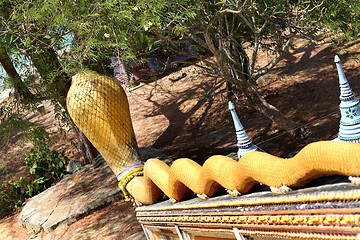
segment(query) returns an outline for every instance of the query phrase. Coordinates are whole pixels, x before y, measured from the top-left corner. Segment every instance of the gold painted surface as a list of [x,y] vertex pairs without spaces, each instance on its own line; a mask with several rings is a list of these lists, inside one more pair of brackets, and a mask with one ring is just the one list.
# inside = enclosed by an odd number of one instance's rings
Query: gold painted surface
[[[206,208],[232,207],[241,206],[253,206],[257,205],[278,204],[308,203],[314,202],[337,201],[352,201],[360,199],[360,190],[353,190],[355,191],[340,192],[342,191],[332,192],[322,192],[310,194],[294,195],[288,196],[288,195],[269,197],[261,197],[242,199],[237,199],[235,198],[231,201],[206,202],[197,204],[193,204],[188,206],[180,205],[180,206],[175,204],[173,205],[162,207],[157,207],[156,211],[189,209]],[[148,211],[146,208],[137,208],[136,210],[137,212]]]
[[[138,216],[138,221],[147,226],[152,226],[159,229],[165,226],[176,224],[183,230],[190,231],[197,231],[209,234],[214,234],[218,232],[227,232],[232,233],[231,229],[235,227],[239,229],[240,234],[256,236],[289,238],[294,239],[357,239],[356,237],[360,232],[360,209],[330,209],[306,210],[307,211],[296,210],[290,210],[287,215],[284,209],[282,214],[276,211],[250,212],[234,213],[236,212],[226,213],[226,209],[220,214],[200,213],[195,209],[187,215],[177,210],[177,215],[160,211],[151,211],[146,214],[162,214],[151,216]],[[318,202],[321,202],[321,198],[316,198]]]
[[128,101],[126,95],[119,82],[109,77],[104,76],[91,72],[84,72],[74,76],[72,80],[72,84],[67,96],[67,109],[73,121],[102,155],[113,171],[117,175],[126,167],[132,163],[140,159],[130,116]]
[[153,236],[154,240],[158,239],[161,240],[165,238],[163,237],[168,237],[166,238],[164,239],[170,239],[168,238],[175,239],[179,239],[177,234],[173,233],[167,233],[155,231],[151,231]]
[[[308,228],[290,229],[292,228],[284,229],[280,228],[272,229],[261,228],[259,227],[255,228],[250,228],[247,226],[237,227],[239,234],[243,235],[258,236],[276,238],[299,239],[334,240],[353,240],[358,239],[358,235],[359,233],[351,229],[347,232],[340,229],[334,229],[331,227],[327,227],[334,230],[332,231],[324,231],[324,229],[320,229],[320,230],[309,227]],[[186,231],[193,236],[206,236],[210,237],[219,234],[234,234],[232,227],[216,227],[211,225],[202,227],[194,226],[178,226],[182,231]],[[145,224],[146,227],[152,231],[158,232],[161,230],[165,229],[173,230],[173,227],[152,225],[150,224]]]
[[[303,226],[355,226],[359,227],[360,225],[360,215],[343,215],[338,214],[334,215],[274,215],[270,216],[268,215],[246,216],[201,216],[203,215],[195,216],[176,216],[169,217],[165,216],[151,217],[138,217],[139,222],[144,223],[154,223],[158,222],[165,223],[187,223],[198,223],[200,224],[205,223],[209,223],[221,225],[236,224],[244,224],[267,225],[275,225],[279,227],[279,225],[290,226],[288,225]],[[356,231],[360,231],[360,228],[359,229]]]
[[259,236],[270,237],[283,238],[300,239],[304,239],[325,240],[354,240],[358,239],[357,235],[344,234],[338,233],[339,234],[333,233],[329,234],[327,233],[305,232],[290,232],[274,231],[252,230],[243,229],[239,229],[239,233],[245,235]]
[[[236,215],[237,216],[242,216],[247,215],[245,216],[260,215],[281,215],[292,214],[297,215],[299,214],[299,210],[272,210],[262,211],[240,212],[230,212],[226,210],[219,212],[202,212],[201,215],[204,216],[221,216],[225,215],[230,216]],[[307,215],[310,214],[319,214],[317,215],[323,214],[321,215],[328,214],[360,214],[360,209],[354,209],[349,208],[345,209],[307,209],[301,210],[301,214]],[[195,212],[182,212],[181,215],[184,216],[191,216],[196,215],[197,210],[193,211]],[[172,212],[174,213],[166,213],[166,216],[177,216],[180,214],[176,212]],[[162,211],[161,209],[160,212]]]
[[[279,238],[302,239],[326,240],[359,240],[356,234],[332,233],[326,233],[299,231],[285,231],[277,230],[277,231],[258,229],[254,229],[238,228],[239,234],[244,235],[256,236],[271,237]],[[232,234],[234,233],[232,229],[223,229],[209,228],[187,227],[181,227],[181,231],[188,231],[194,233],[195,232],[201,233],[225,233]],[[149,228],[155,230],[163,227],[146,226]]]
[[[323,141],[310,144],[303,149],[295,156],[289,159],[282,159],[263,152],[252,152],[245,154],[238,162],[225,156],[214,156],[206,160],[202,167],[190,159],[180,159],[175,161],[171,167],[156,159],[151,159],[145,163],[143,181],[135,181],[136,177],[130,181],[131,193],[135,199],[147,204],[155,203],[160,197],[159,192],[152,193],[160,189],[172,199],[179,201],[193,192],[205,198],[212,195],[218,189],[218,184],[235,194],[246,193],[257,181],[271,187],[276,191],[282,192],[293,186],[298,187],[319,176],[330,174],[337,174],[354,177],[352,182],[360,183],[356,177],[360,177],[360,144],[338,142]],[[116,80],[90,72],[85,72],[75,76],[67,97],[67,105],[69,113],[75,123],[101,153],[113,171],[117,175],[125,168],[140,159],[129,112],[128,102],[124,91]],[[352,239],[351,235],[332,235],[321,233],[296,232],[290,229],[296,229],[302,230],[321,229],[325,231],[330,228],[335,228],[341,231],[352,226],[351,231],[359,231],[359,214],[309,215],[288,215],[284,215],[218,216],[181,216],[139,217],[140,222],[149,223],[199,223],[214,226],[233,224],[238,224],[248,227],[239,229],[242,234],[296,238],[305,237],[311,239]],[[360,199],[360,190],[344,192],[327,192],[312,194],[246,199],[236,199],[230,202],[219,202],[193,205],[188,207],[175,205],[157,209],[157,211],[165,210],[206,208],[226,206],[273,204],[302,203],[328,201],[351,201]],[[283,231],[270,229],[278,225]],[[139,187],[132,185],[133,181],[143,186]],[[221,231],[213,228],[207,231]],[[255,229],[260,226],[261,230]]]
[[213,237],[199,236],[195,236],[194,235],[193,240],[230,240],[228,239],[236,240],[236,238],[225,238]]
[[[244,235],[257,236],[271,237],[280,238],[303,239],[326,240],[356,240],[358,239],[357,235],[351,234],[345,234],[337,233],[333,234],[323,233],[303,232],[299,231],[274,231],[243,229],[238,229],[240,234]],[[233,233],[233,230],[227,229],[209,229],[199,228],[185,227],[180,228],[184,231],[210,232]]]
[[[275,191],[279,192],[287,191],[289,187],[302,185],[319,176],[329,174],[337,174],[356,177],[360,175],[360,144],[340,142],[321,141],[309,144],[291,159],[282,159],[263,152],[248,152],[238,162],[225,156],[213,156],[206,160],[203,167],[190,159],[177,159],[170,168],[162,161],[155,159],[151,159],[146,162],[144,169],[144,176],[145,180],[136,182],[146,184],[140,188],[145,190],[140,192],[133,184],[129,184],[129,191],[134,198],[142,203],[151,204],[159,200],[160,196],[159,188],[171,199],[178,202],[194,192],[204,199],[216,192],[220,185],[234,194],[246,193],[257,181],[270,187]],[[91,72],[84,72],[73,77],[73,81],[67,97],[67,105],[70,115],[76,124],[84,133],[103,156],[117,176],[126,167],[140,159],[130,116],[127,98],[119,82],[111,78]],[[293,201],[290,196],[285,198],[261,199],[255,200],[253,204],[266,203],[273,204]],[[320,196],[320,198],[336,200],[345,198],[339,192],[339,195]],[[317,199],[308,199],[305,195],[302,200],[297,197],[297,201],[317,201]]]
[[[271,187],[275,191],[281,193],[289,188],[285,186],[297,187],[308,183],[311,179],[328,174],[338,174],[348,176],[356,176],[360,175],[360,144],[340,142],[325,141],[321,141],[308,145],[292,158],[288,159],[279,158],[263,152],[250,152],[246,154],[238,161],[225,156],[213,156],[206,160],[202,167],[190,159],[179,159],[175,161],[171,167],[162,167],[163,163],[160,160],[152,159],[145,164],[145,177],[150,179],[170,198],[179,201],[189,195],[189,193],[183,194],[184,190],[184,185],[200,196],[210,195],[214,193],[213,183],[217,183],[231,192],[240,193],[246,193],[255,183],[259,182]],[[136,200],[137,193],[132,193]],[[329,197],[337,198],[339,196],[334,195]],[[162,176],[168,176],[163,180]]]

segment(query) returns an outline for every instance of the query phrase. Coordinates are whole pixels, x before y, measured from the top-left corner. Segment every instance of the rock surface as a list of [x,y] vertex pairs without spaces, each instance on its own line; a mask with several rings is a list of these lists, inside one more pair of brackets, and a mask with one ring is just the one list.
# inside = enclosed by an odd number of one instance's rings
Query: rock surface
[[125,239],[123,240],[147,240],[146,236],[145,236],[144,232],[139,232],[137,233],[136,233],[132,235]]
[[52,231],[60,226],[66,226],[72,223],[94,211],[102,208],[122,198],[122,194],[120,190],[117,186],[117,181],[115,176],[111,170],[106,164],[96,169],[91,166],[87,166],[72,175],[67,176],[57,184],[29,200],[23,209],[19,217],[19,223],[35,232],[39,232],[43,229],[47,232]]
[[[90,214],[109,205],[114,202],[118,201],[124,197],[118,186],[118,182],[115,176],[107,164],[104,164],[95,169],[91,164],[86,166],[77,171],[73,174],[67,176],[57,184],[29,200],[24,207],[19,217],[19,223],[23,226],[30,229],[35,233],[41,231],[50,232],[59,227],[65,227]],[[144,161],[150,158],[158,158],[169,164],[171,160],[168,156],[155,149],[149,148],[140,148],[140,153]]]
[[81,161],[77,159],[73,160],[71,160],[68,164],[66,168],[66,172],[70,174],[72,174],[78,171],[86,165]]
[[[42,232],[38,234],[36,240],[55,240],[59,239],[66,240],[88,240],[92,239],[111,240],[115,239],[124,240],[145,240],[145,237],[141,227],[136,218],[135,213],[135,209],[132,204],[132,203],[122,200],[112,204],[105,208],[95,212],[64,228],[59,228],[50,233]],[[27,238],[19,238],[23,240]]]

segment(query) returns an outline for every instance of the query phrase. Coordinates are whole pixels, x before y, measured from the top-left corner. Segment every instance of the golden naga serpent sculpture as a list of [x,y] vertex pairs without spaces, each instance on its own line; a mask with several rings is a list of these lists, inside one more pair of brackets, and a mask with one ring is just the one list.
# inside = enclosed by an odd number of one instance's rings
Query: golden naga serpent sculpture
[[350,181],[356,184],[360,184],[360,144],[341,142],[323,141],[312,143],[303,148],[294,158],[285,159],[279,158],[266,153],[257,151],[247,153],[237,161],[225,156],[213,156],[206,160],[203,167],[190,159],[183,158],[174,161],[171,167],[157,159],[150,159],[143,165],[140,160],[134,132],[131,121],[127,97],[119,82],[111,78],[91,72],[83,72],[73,77],[73,81],[67,97],[67,108],[74,122],[100,152],[118,178],[120,187],[127,197],[128,192],[138,201],[144,204],[152,204],[160,200],[164,193],[174,202],[182,200],[193,192],[203,199],[214,194],[219,188],[223,187],[232,195],[236,196],[249,191],[255,184],[260,183],[269,186],[274,193],[283,193],[289,191],[291,187],[298,187],[304,185],[314,179],[324,175],[335,174],[349,176]]

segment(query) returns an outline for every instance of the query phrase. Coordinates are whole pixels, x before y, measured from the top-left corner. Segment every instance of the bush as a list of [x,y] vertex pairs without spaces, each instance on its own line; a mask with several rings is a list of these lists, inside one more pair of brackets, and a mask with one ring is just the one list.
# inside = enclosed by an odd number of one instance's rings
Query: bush
[[25,154],[25,164],[30,168],[29,171],[33,179],[32,183],[23,183],[26,187],[25,195],[31,197],[43,191],[49,187],[55,182],[59,181],[63,177],[65,173],[65,169],[66,165],[69,161],[69,158],[65,156],[64,150],[58,152],[49,148],[50,144],[52,144],[52,140],[47,132],[42,128],[35,128],[28,138],[33,142],[34,148],[31,149],[30,152]]
[[0,182],[0,219],[11,214],[15,209],[18,197],[12,186],[12,185],[5,181],[1,181],[3,182]]
[[60,152],[52,150],[48,147],[53,143],[48,133],[42,128],[35,128],[27,137],[34,145],[30,152],[25,154],[25,164],[30,168],[29,171],[31,179],[20,177],[19,180],[9,183],[5,181],[0,182],[0,219],[10,214],[24,203],[26,199],[30,198],[40,193],[50,187],[54,183],[60,180],[64,176],[66,164],[69,162],[69,158],[65,156],[64,150],[60,151]]

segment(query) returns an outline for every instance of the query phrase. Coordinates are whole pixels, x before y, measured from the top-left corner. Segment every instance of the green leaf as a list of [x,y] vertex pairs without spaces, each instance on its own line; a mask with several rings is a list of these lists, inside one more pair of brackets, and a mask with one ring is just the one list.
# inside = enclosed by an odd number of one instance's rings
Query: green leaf
[[285,13],[282,11],[276,11],[278,12],[274,12],[273,15],[281,14]]

